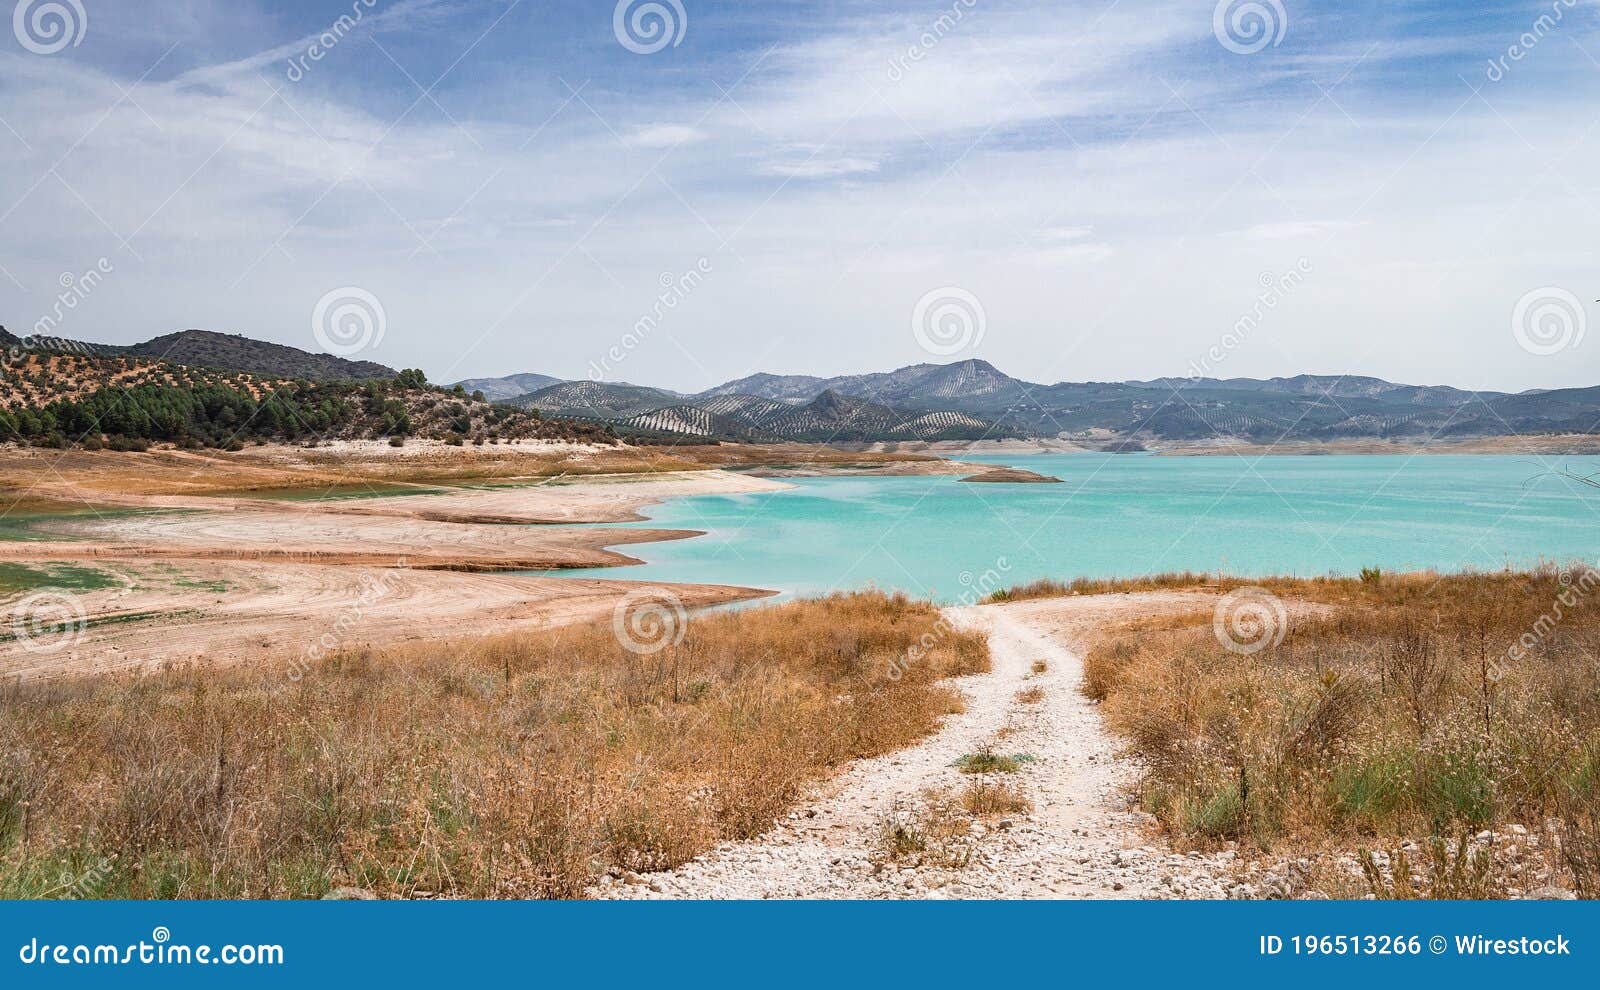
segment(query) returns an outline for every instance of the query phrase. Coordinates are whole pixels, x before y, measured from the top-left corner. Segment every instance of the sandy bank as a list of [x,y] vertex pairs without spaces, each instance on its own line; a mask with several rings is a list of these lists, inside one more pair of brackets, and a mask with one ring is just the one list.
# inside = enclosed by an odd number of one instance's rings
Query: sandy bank
[[[457,639],[522,627],[605,618],[636,583],[519,576],[505,572],[622,565],[636,561],[608,547],[699,535],[685,530],[528,525],[537,522],[577,523],[639,520],[641,508],[680,495],[775,491],[787,485],[719,470],[664,474],[559,478],[532,485],[453,487],[413,495],[300,501],[182,495],[125,495],[129,507],[167,511],[91,512],[41,520],[19,540],[0,542],[0,562],[31,578],[31,586],[0,598],[0,612],[17,622],[70,620],[71,635],[34,637],[0,634],[0,675],[32,677],[159,667],[162,663],[280,663],[335,631],[341,647],[388,644],[414,639]],[[672,591],[690,608],[761,596],[760,590],[712,586],[674,586]],[[76,569],[78,582],[107,587],[50,590],[54,605],[41,606],[37,597],[65,567]]]
[[1062,484],[1062,479],[1026,470],[1011,468],[999,468],[960,479],[962,483],[1009,484]]

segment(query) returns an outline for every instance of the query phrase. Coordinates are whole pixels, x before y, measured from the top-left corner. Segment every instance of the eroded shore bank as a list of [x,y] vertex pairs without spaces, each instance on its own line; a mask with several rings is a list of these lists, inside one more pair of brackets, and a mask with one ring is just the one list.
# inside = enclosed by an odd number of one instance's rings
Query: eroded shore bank
[[[667,452],[554,444],[474,449],[343,444],[339,449],[268,447],[237,454],[160,450],[143,455],[3,449],[5,524],[0,535],[0,598],[19,621],[0,640],[0,677],[49,678],[105,671],[146,671],[171,664],[276,662],[335,640],[340,650],[472,636],[600,619],[645,587],[634,581],[538,577],[509,572],[623,566],[637,562],[615,547],[701,535],[695,530],[582,525],[644,521],[641,509],[671,497],[777,491],[789,486],[766,473],[952,472],[960,469],[932,459],[776,449]],[[689,609],[767,596],[763,588],[674,584],[671,593]]]

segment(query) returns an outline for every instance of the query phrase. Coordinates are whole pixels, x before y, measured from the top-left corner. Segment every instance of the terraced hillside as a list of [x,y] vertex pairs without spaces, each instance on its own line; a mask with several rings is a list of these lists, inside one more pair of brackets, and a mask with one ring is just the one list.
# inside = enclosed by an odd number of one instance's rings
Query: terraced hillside
[[951,440],[1011,436],[1015,433],[980,417],[953,411],[925,411],[894,408],[829,390],[804,403],[789,403],[756,396],[721,394],[689,400],[675,398],[671,403],[625,416],[637,404],[652,402],[651,390],[586,382],[553,387],[529,397],[529,403],[555,412],[613,422],[620,431],[757,442],[868,442],[902,440]]
[[315,382],[193,367],[139,357],[99,357],[51,352],[8,350],[0,369],[0,443],[17,442],[46,447],[141,448],[153,442],[235,449],[249,440],[314,441],[383,438],[400,445],[413,438],[477,444],[540,438],[615,443],[608,431],[598,424],[546,418],[539,413],[476,401],[465,394],[429,386],[421,371],[404,372],[389,380]]
[[682,397],[664,390],[623,384],[587,381],[571,381],[558,384],[509,400],[508,404],[518,408],[538,410],[542,412],[611,421],[618,421],[666,407],[682,401]]

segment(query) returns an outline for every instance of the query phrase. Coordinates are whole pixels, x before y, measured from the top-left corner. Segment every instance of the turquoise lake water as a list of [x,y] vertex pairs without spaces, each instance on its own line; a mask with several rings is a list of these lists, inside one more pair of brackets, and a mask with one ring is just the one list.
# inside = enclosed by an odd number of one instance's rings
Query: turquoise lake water
[[1600,457],[1464,456],[1273,456],[1260,458],[1073,454],[962,458],[1025,468],[1064,479],[1061,485],[965,485],[953,477],[788,479],[796,488],[776,493],[679,498],[646,510],[652,525],[708,531],[697,539],[620,548],[645,566],[558,573],[645,581],[732,584],[805,594],[876,586],[945,602],[961,599],[988,576],[1006,586],[1042,577],[1131,577],[1170,570],[1219,570],[1248,576],[1354,574],[1367,565],[1392,570],[1484,568],[1600,559],[1600,492],[1546,473],[1557,468],[1583,475],[1600,471]]

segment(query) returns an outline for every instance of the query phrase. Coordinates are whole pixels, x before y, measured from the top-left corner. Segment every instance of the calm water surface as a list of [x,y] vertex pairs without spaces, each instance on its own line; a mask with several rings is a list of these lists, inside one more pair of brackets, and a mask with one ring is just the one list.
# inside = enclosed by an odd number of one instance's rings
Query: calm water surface
[[1064,479],[1061,485],[964,485],[952,477],[790,479],[795,489],[777,493],[679,498],[647,510],[652,525],[708,531],[699,539],[628,547],[624,551],[647,562],[641,567],[560,573],[647,581],[734,584],[802,594],[877,586],[944,601],[956,600],[987,571],[1002,575],[1007,585],[1042,577],[1128,577],[1169,570],[1224,570],[1237,574],[1349,575],[1368,565],[1390,570],[1480,568],[1600,558],[1600,493],[1546,473],[1557,468],[1585,474],[1600,470],[1598,457],[1464,456],[1277,456],[1260,458],[1071,454],[963,459],[1019,466]]

